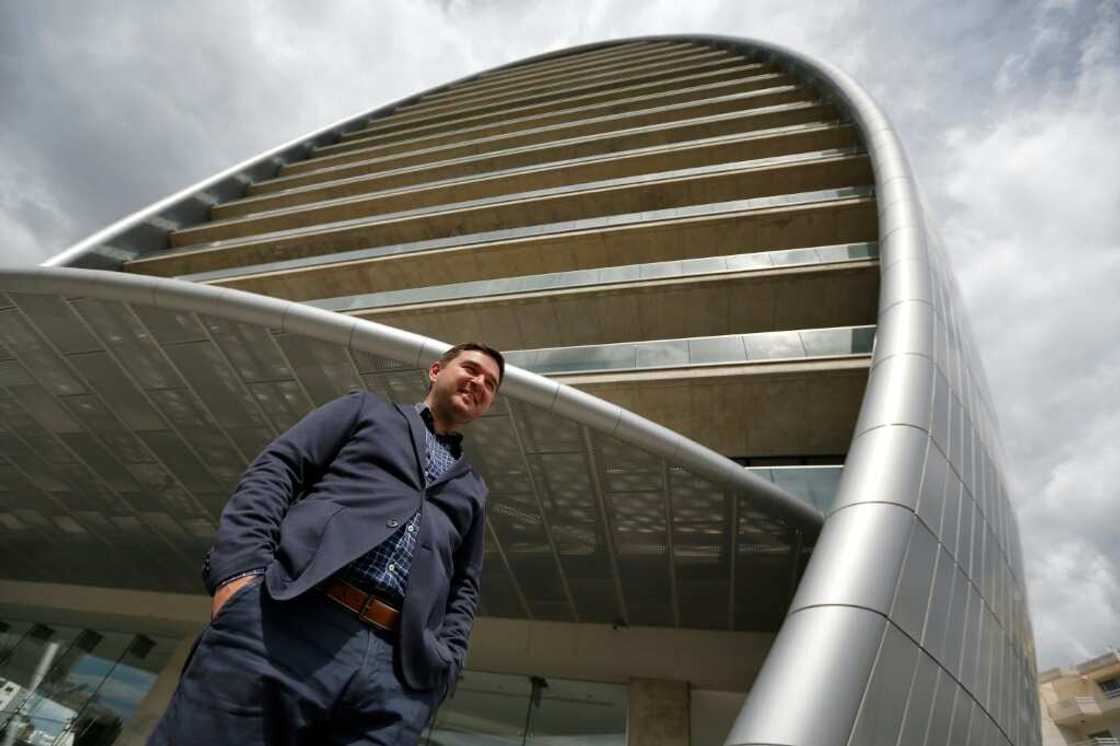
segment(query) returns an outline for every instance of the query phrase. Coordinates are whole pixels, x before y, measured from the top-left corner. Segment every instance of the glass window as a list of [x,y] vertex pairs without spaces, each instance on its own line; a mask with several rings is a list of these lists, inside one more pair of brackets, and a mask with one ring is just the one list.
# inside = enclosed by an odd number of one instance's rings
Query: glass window
[[688,365],[690,361],[689,356],[689,342],[685,340],[669,340],[663,342],[635,345],[637,352],[637,368],[645,368],[679,366]]
[[1111,698],[1120,697],[1120,677],[1105,678],[1097,682],[1105,696]]
[[153,684],[159,671],[163,668],[178,640],[70,627],[12,623],[4,632],[3,651],[0,655],[0,736],[15,744],[49,744],[60,743],[109,744],[113,742]]
[[689,360],[690,364],[739,363],[746,360],[746,352],[741,335],[719,337],[701,338],[688,340]]
[[530,744],[561,746],[569,744],[592,744],[598,746],[622,746],[625,742],[626,708],[626,686],[619,685],[471,671],[466,671],[455,692],[440,709],[433,725],[421,739],[422,744],[446,746],[498,746]]
[[842,466],[818,466],[816,467],[777,467],[770,470],[771,480],[780,487],[793,494],[806,499],[823,512],[829,511],[833,505],[842,473]]
[[596,746],[622,746],[625,742],[626,712],[626,687],[621,685],[554,679],[535,679],[539,688],[539,705],[530,708],[529,726],[526,743],[553,746],[592,744]]
[[749,360],[796,358],[805,357],[805,352],[800,339],[800,335],[796,332],[768,332],[745,335],[745,339]]

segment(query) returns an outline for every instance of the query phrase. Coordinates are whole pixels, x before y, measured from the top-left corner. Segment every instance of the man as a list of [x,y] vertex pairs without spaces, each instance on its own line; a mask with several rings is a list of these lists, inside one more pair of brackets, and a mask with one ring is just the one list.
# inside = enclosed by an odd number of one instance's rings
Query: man
[[461,453],[459,430],[489,410],[505,373],[502,354],[482,344],[468,343],[454,346],[429,368],[430,391],[420,405],[393,405],[366,391],[352,394],[318,408],[268,446],[248,468],[222,514],[215,542],[203,565],[204,580],[213,597],[211,620],[188,657],[176,692],[150,744],[396,744],[413,742],[462,670],[478,598],[484,539],[485,484]]

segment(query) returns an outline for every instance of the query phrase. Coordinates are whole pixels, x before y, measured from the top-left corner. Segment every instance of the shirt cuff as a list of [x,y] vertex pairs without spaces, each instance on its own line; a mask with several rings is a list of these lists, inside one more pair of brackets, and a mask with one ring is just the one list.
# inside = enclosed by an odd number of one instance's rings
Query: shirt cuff
[[229,583],[242,578],[251,576],[262,575],[266,572],[264,568],[254,568],[228,577],[219,582],[215,587],[215,590],[219,589]]

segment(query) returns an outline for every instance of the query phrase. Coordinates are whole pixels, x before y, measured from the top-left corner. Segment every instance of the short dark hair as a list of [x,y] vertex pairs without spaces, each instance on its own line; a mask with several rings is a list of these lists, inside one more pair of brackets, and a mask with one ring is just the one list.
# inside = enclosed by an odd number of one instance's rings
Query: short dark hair
[[465,342],[454,345],[441,355],[438,361],[442,367],[447,365],[463,352],[470,351],[475,351],[480,352],[490,357],[497,363],[499,371],[498,384],[499,388],[504,378],[505,359],[501,352],[485,344],[474,342]]

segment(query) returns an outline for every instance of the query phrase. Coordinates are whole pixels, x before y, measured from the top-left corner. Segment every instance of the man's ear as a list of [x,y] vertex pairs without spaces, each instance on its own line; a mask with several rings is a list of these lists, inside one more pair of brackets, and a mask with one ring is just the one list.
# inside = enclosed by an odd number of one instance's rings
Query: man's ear
[[434,381],[437,376],[442,369],[442,367],[439,361],[436,361],[429,367],[428,372],[428,379],[430,383],[434,383]]

